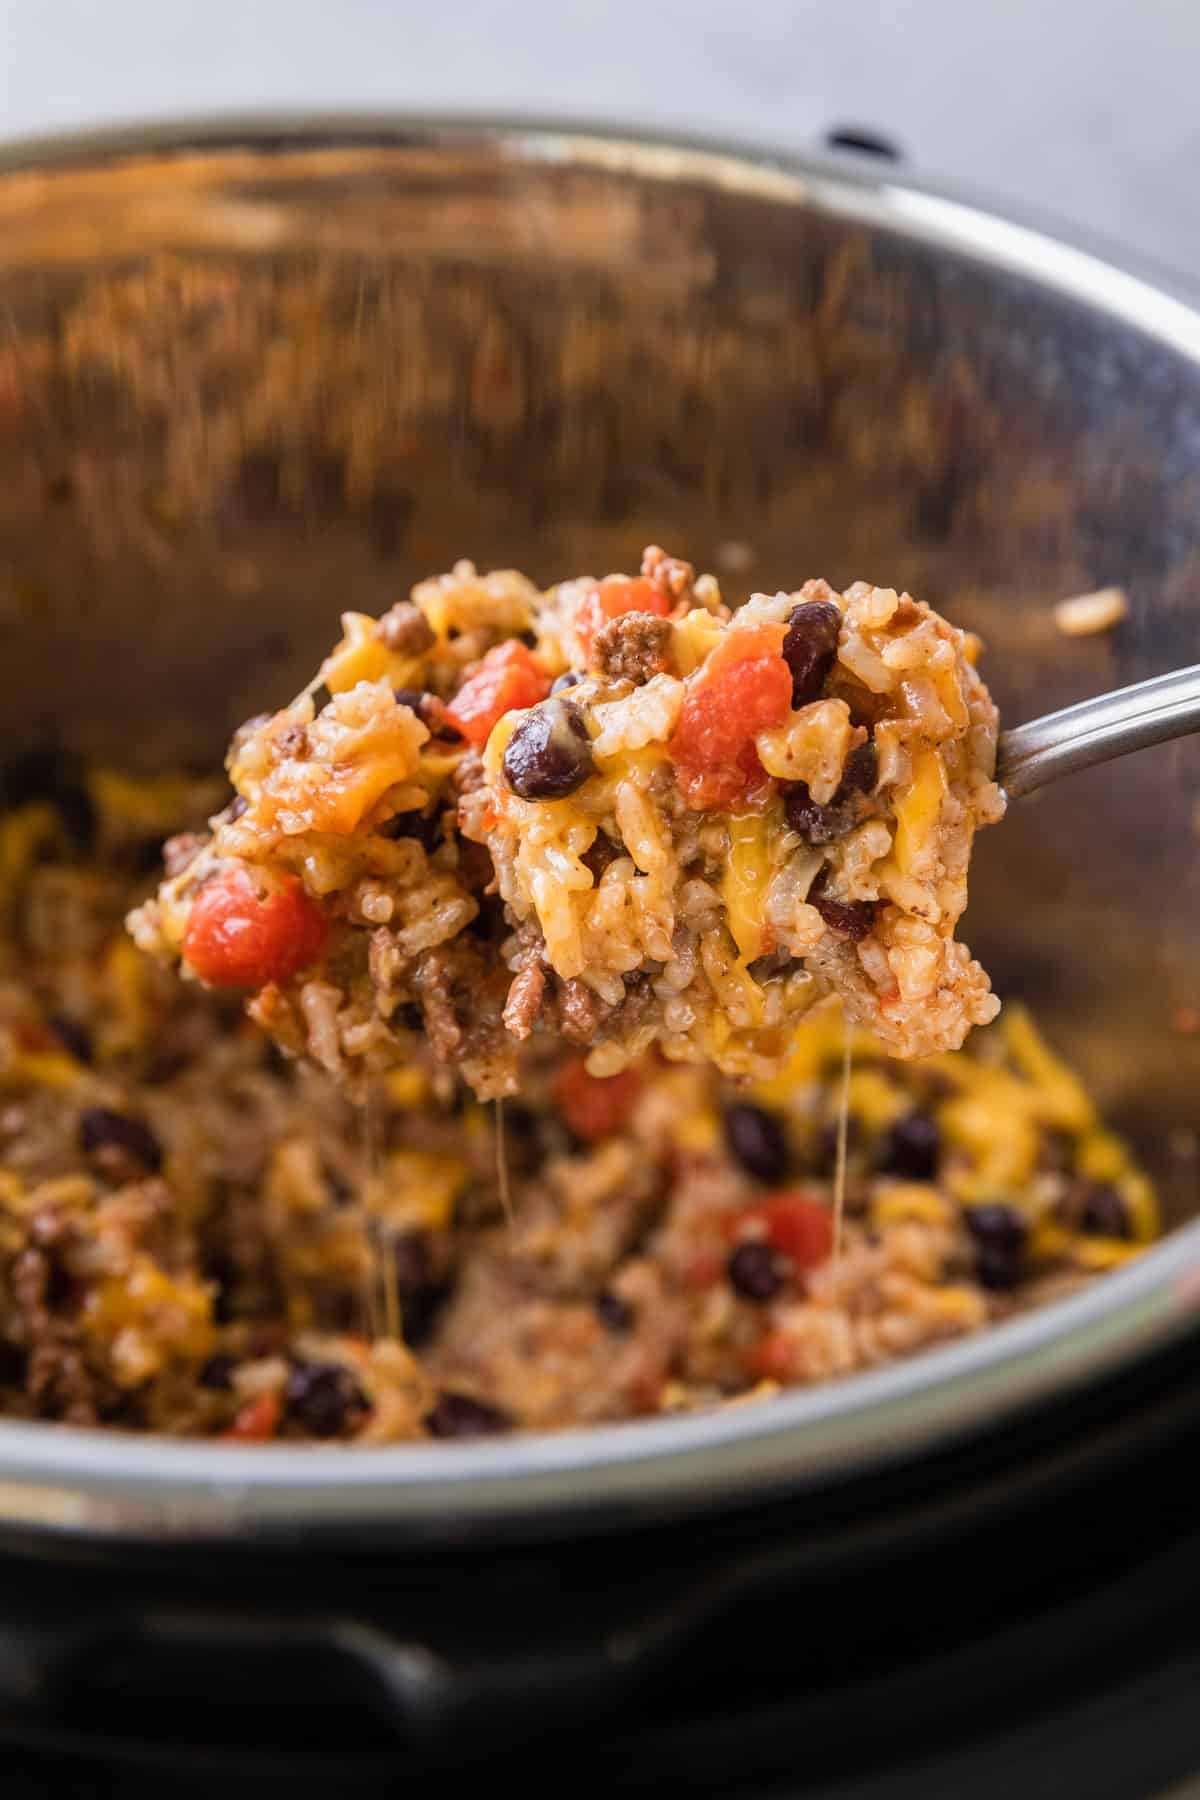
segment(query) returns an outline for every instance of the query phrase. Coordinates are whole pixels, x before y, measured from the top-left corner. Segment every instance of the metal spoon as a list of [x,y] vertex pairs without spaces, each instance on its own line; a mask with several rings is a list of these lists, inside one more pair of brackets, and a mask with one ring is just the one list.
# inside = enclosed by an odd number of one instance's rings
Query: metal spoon
[[1148,746],[1200,731],[1200,665],[1194,665],[1084,701],[999,734],[995,780],[1013,797],[1025,795],[1061,776],[1113,759]]

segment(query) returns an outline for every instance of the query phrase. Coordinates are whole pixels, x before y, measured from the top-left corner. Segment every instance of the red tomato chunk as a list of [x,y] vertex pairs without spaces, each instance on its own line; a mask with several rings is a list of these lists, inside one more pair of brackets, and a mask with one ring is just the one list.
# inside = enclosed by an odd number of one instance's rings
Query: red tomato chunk
[[770,780],[760,763],[753,741],[758,732],[781,725],[791,709],[792,675],[779,650],[784,627],[766,623],[730,632],[690,682],[670,747],[680,788],[689,805],[698,810],[733,808],[742,803],[759,803],[769,789]]
[[580,1139],[590,1142],[617,1131],[626,1123],[640,1094],[643,1080],[636,1070],[626,1070],[607,1078],[594,1077],[587,1071],[583,1058],[576,1058],[566,1063],[555,1080],[555,1096],[567,1124]]
[[576,610],[575,627],[585,659],[590,658],[594,638],[605,624],[618,617],[633,612],[645,612],[666,617],[671,604],[658,588],[643,578],[610,577],[586,593]]
[[220,1435],[228,1440],[251,1442],[264,1442],[274,1437],[282,1416],[282,1405],[277,1395],[266,1392],[249,1401],[237,1413],[231,1426]]
[[752,1216],[762,1221],[768,1242],[802,1271],[817,1267],[830,1257],[833,1246],[833,1223],[831,1211],[824,1202],[799,1192],[781,1192],[751,1209]]
[[283,983],[317,959],[325,945],[329,929],[323,914],[294,878],[283,888],[260,897],[247,870],[236,866],[205,884],[193,905],[183,944],[183,958],[201,979],[213,987],[256,989],[271,983]]
[[491,649],[446,708],[447,717],[469,742],[478,747],[484,746],[496,722],[510,711],[532,707],[545,698],[549,690],[549,682],[535,664],[528,648],[520,642],[510,641]]

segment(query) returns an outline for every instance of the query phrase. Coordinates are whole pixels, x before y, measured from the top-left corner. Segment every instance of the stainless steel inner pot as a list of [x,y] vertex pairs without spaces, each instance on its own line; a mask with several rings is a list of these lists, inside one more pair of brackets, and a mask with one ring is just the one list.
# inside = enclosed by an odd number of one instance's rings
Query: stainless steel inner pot
[[[1054,236],[895,177],[706,148],[523,125],[358,122],[130,134],[9,150],[0,165],[0,616],[6,682],[0,754],[53,740],[137,765],[215,760],[235,723],[302,685],[344,608],[383,609],[414,579],[462,556],[551,578],[632,566],[650,539],[720,572],[733,592],[865,577],[910,588],[984,636],[988,677],[1010,722],[1195,658],[1200,581],[1200,317],[1179,293]],[[498,1443],[354,1452],[183,1444],[0,1423],[0,1525],[138,1535],[287,1536],[375,1527],[413,1538],[574,1526],[837,1480],[982,1425],[1127,1360],[1190,1325],[1200,1298],[1200,1224],[1182,1224],[1167,1244],[1085,1294],[985,1336],[873,1374],[724,1414]],[[1196,1211],[1198,1038],[1175,1029],[1200,1002],[1198,747],[1180,743],[1021,801],[979,849],[967,934],[1006,995],[1025,997],[1153,1167],[1174,1223]],[[1132,617],[1109,637],[1064,640],[1050,617],[1057,598],[1113,582],[1128,588]]]

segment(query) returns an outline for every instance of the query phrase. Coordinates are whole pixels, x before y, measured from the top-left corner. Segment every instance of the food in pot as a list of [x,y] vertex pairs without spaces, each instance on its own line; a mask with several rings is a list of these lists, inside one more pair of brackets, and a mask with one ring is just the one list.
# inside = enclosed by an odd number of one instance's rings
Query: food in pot
[[976,643],[909,595],[860,583],[841,594],[817,580],[792,593],[754,596],[731,617],[715,581],[651,546],[638,576],[563,582],[543,593],[512,571],[480,577],[469,563],[418,587],[379,621],[352,613],[312,688],[282,712],[252,720],[234,738],[228,764],[236,795],[203,835],[171,840],[164,884],[130,921],[137,944],[215,987],[250,991],[250,1013],[280,1043],[356,1088],[364,1072],[406,1064],[416,1032],[484,1098],[517,1091],[520,1043],[541,1034],[585,1047],[592,1075],[613,1075],[658,1046],[669,1059],[711,1062],[727,1075],[763,1077],[782,1065],[801,1017],[830,993],[888,1049],[907,1058],[953,1049],[999,1010],[984,972],[956,937],[975,827],[1001,817],[1004,801],[993,780],[997,714],[973,665]]
[[212,813],[220,797],[204,784],[138,781],[34,758],[21,776],[29,797],[0,821],[0,1406],[7,1415],[253,1442],[280,1439],[334,1444],[477,1437],[723,1405],[866,1368],[979,1329],[1082,1284],[1135,1254],[1156,1232],[1154,1194],[1082,1089],[1015,1006],[962,1050],[901,1064],[862,1031],[853,1034],[847,1102],[844,1235],[836,1256],[833,1201],[846,1034],[828,1001],[799,1022],[785,1066],[733,1087],[707,1068],[648,1055],[607,1078],[546,1035],[521,1045],[521,1099],[485,1107],[427,1053],[375,1078],[360,1106],[309,1061],[288,1059],[244,1016],[237,992],[187,983],[137,950],[122,928],[125,911],[149,890],[162,836]]

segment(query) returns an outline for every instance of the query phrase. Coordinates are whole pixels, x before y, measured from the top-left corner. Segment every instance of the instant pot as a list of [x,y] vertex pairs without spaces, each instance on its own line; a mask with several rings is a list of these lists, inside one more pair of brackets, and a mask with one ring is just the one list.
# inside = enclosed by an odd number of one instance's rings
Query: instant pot
[[[16,147],[0,163],[0,755],[51,744],[141,767],[214,762],[239,720],[301,688],[343,607],[375,612],[460,555],[551,579],[635,565],[644,542],[662,542],[739,590],[793,587],[812,574],[906,586],[984,637],[986,675],[1009,723],[1195,659],[1200,608],[1200,314],[1176,283],[871,163],[852,166],[522,123],[356,121],[196,127]],[[1181,742],[1022,799],[977,852],[968,935],[1002,994],[1021,995],[1155,1175],[1172,1230],[1164,1243],[1080,1295],[915,1360],[750,1407],[542,1437],[356,1450],[177,1442],[0,1421],[0,1740],[13,1762],[121,1791],[286,1780],[292,1792],[384,1792],[406,1779],[521,1779],[524,1786],[735,1793],[1152,1795],[1200,1770],[1195,1609],[1200,1553],[1192,1474],[1200,1450],[1198,1144],[1200,754]],[[1112,634],[1068,641],[1054,628],[1055,601],[1110,584],[1126,589],[1130,615]]]

